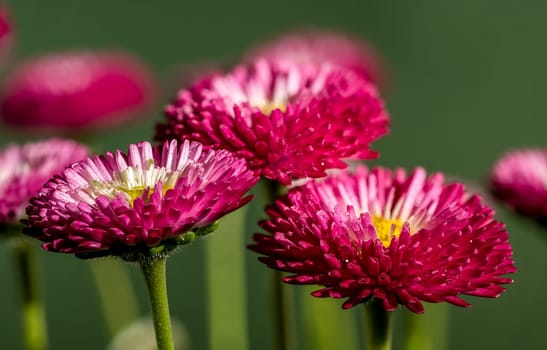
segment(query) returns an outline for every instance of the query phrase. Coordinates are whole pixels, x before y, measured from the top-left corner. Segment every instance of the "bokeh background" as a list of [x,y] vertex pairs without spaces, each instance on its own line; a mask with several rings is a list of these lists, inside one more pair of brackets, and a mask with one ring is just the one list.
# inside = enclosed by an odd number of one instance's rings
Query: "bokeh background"
[[[392,133],[374,145],[382,153],[378,165],[411,167],[421,165],[432,171],[442,171],[457,179],[480,185],[495,159],[505,151],[518,147],[547,145],[547,47],[545,38],[547,2],[540,0],[507,1],[465,0],[454,2],[427,0],[405,1],[336,0],[258,2],[249,0],[211,1],[48,0],[5,1],[15,25],[16,45],[11,65],[37,54],[75,48],[120,48],[134,53],[148,63],[157,76],[160,88],[155,108],[142,121],[103,134],[93,144],[97,151],[125,149],[128,143],[152,138],[154,122],[160,119],[162,106],[174,95],[181,67],[199,63],[234,61],[248,46],[270,36],[301,27],[331,28],[347,31],[371,42],[380,52],[385,60],[390,79],[385,101],[392,117]],[[450,331],[447,338],[451,349],[547,349],[547,272],[547,233],[533,223],[517,217],[498,205],[498,218],[508,224],[518,272],[514,275],[515,283],[497,300],[470,298],[472,309],[449,308]],[[242,249],[232,255],[209,257],[206,251],[215,240],[230,240],[235,231],[245,230],[244,244],[250,242],[254,219],[246,219],[240,211],[212,239],[192,244],[168,261],[168,281],[172,313],[190,332],[193,349],[238,349],[242,345],[230,337],[243,330],[233,323],[232,312],[214,313],[206,302],[209,291],[231,283],[230,273],[217,276],[206,275],[206,267],[214,261],[245,261],[246,285],[237,296],[245,295],[250,330],[244,343],[251,349],[273,349],[265,296],[268,292],[269,271],[258,263],[255,255]],[[87,263],[65,255],[39,253],[49,322],[51,349],[105,349],[110,337],[101,315],[98,296]],[[11,252],[5,245],[0,247],[0,349],[20,349],[22,331]],[[130,270],[143,316],[147,312],[147,302],[138,269],[133,266]],[[22,140],[26,137],[1,129],[0,144]],[[263,204],[258,199],[246,210],[258,217]],[[219,340],[211,340],[210,324],[225,331]],[[359,310],[341,311],[350,320],[359,319]],[[400,311],[396,320],[395,345],[399,346]],[[337,309],[340,303],[317,299],[327,308]],[[228,293],[217,304],[230,304],[235,296]],[[316,349],[311,341],[301,341],[301,349]]]

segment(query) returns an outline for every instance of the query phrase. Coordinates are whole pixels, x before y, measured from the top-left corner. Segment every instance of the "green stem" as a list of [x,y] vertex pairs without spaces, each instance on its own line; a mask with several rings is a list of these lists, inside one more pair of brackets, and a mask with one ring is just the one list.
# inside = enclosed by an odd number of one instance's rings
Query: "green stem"
[[410,350],[442,350],[447,349],[447,330],[448,312],[447,305],[441,304],[427,305],[425,313],[419,315],[409,312],[404,312],[404,319],[406,338],[406,345],[405,349]]
[[106,322],[111,336],[115,336],[120,330],[127,326],[138,317],[138,304],[133,290],[131,287],[131,281],[125,264],[120,261],[116,261],[96,259],[90,262],[90,267],[98,292],[104,316]]
[[237,213],[233,213],[223,218],[215,237],[205,242],[207,278],[208,304],[208,315],[210,350],[219,350],[232,349],[245,350],[249,349],[247,329],[249,329],[248,325],[246,305],[247,299],[245,264],[245,239],[242,220],[246,209],[242,207]]
[[166,256],[139,262],[143,273],[147,286],[152,313],[156,339],[157,347],[158,350],[174,350],[174,346],[169,312],[167,292],[166,281]]
[[[290,312],[291,308],[289,304],[290,300],[289,291],[281,281],[283,275],[281,271],[273,270],[272,302],[274,321],[274,332],[278,350],[289,350],[293,349],[291,340],[293,339],[292,328],[292,322],[293,318]],[[274,200],[281,194],[283,187],[274,181],[265,181],[267,204],[273,204]]]
[[373,300],[365,304],[366,308],[365,319],[366,335],[366,350],[391,350],[391,314],[385,310],[380,301]]
[[355,310],[348,310],[341,313],[339,300],[332,298],[325,298],[321,299],[310,297],[312,291],[317,290],[317,286],[301,286],[295,290],[299,292],[297,301],[301,307],[300,312],[304,328],[301,337],[307,341],[307,345],[310,349],[319,350],[344,349],[355,349],[359,348],[358,341],[358,336],[359,332],[357,326]]
[[274,271],[273,276],[273,291],[272,291],[275,332],[275,337],[277,344],[277,350],[286,350],[291,348],[289,342],[289,318],[287,301],[288,303],[287,290],[280,280],[282,277],[282,272],[278,271]]
[[47,349],[47,331],[45,314],[43,305],[40,298],[40,293],[38,285],[38,272],[32,246],[25,242],[17,242],[15,248],[15,255],[19,271],[22,301],[25,339],[24,350],[43,350]]

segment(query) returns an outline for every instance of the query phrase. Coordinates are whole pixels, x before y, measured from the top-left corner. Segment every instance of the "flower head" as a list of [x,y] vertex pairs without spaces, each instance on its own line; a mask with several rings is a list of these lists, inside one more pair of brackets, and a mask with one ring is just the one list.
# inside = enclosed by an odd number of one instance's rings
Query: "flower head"
[[151,96],[151,81],[145,67],[135,59],[125,54],[113,53],[71,52],[73,53],[52,54],[37,58],[22,65],[9,76],[4,84],[0,108],[1,118],[9,125],[25,128],[65,129],[70,130],[116,124],[131,116],[150,102]]
[[342,159],[368,159],[377,157],[377,153],[370,150],[370,143],[388,132],[388,117],[373,85],[352,72],[329,65],[300,64],[282,68],[265,60],[258,60],[250,67],[239,66],[227,75],[213,75],[178,93],[177,99],[166,108],[167,123],[157,126],[156,140],[181,139],[197,140],[210,147],[226,149],[247,160],[250,167],[261,172],[266,177],[287,186],[295,178],[324,176],[327,169],[347,167]]
[[0,6],[0,60],[4,59],[8,54],[10,50],[12,45],[13,35],[13,30],[12,25],[10,21],[9,15],[5,8]]
[[493,219],[493,211],[481,203],[480,197],[468,195],[461,184],[443,184],[443,175],[437,174],[427,177],[425,171],[419,167],[408,176],[402,168],[392,171],[383,168],[367,169],[361,166],[354,175],[345,173],[321,182],[310,182],[305,186],[293,189],[267,210],[270,219],[260,224],[268,233],[255,235],[251,249],[264,255],[259,260],[272,268],[293,273],[283,281],[294,284],[318,284],[325,287],[312,293],[316,297],[346,298],[342,308],[349,308],[373,298],[382,302],[385,309],[391,311],[400,303],[416,313],[423,312],[422,302],[448,302],[458,306],[470,306],[460,295],[496,297],[506,289],[500,285],[513,282],[502,275],[516,271],[512,259],[512,251],[504,225]]
[[295,63],[313,63],[318,64],[329,62],[350,69],[379,86],[385,85],[385,73],[380,57],[374,48],[363,41],[341,32],[321,30],[303,30],[305,31],[287,33],[250,49],[246,55],[247,59],[251,61],[261,57],[280,64],[289,66]]
[[50,178],[61,171],[67,166],[88,156],[89,152],[86,147],[73,141],[56,139],[49,140],[26,144],[22,146],[12,145],[0,151],[0,224],[12,224],[24,217],[25,209],[31,197],[36,194],[43,184]]
[[28,216],[26,233],[44,242],[42,246],[45,250],[77,254],[82,257],[117,255],[127,260],[137,260],[189,242],[197,235],[210,232],[208,227],[222,216],[242,206],[250,200],[251,196],[243,197],[259,178],[246,167],[245,162],[226,151],[203,151],[200,143],[186,141],[180,145],[174,140],[154,148],[147,142],[131,145],[127,154],[120,151],[90,158],[74,164],[44,185],[37,196],[31,199],[27,212]]
[[530,216],[543,220],[547,220],[547,149],[526,149],[510,152],[505,155],[497,162],[492,171],[490,179],[490,186],[493,193],[504,202],[517,211]]

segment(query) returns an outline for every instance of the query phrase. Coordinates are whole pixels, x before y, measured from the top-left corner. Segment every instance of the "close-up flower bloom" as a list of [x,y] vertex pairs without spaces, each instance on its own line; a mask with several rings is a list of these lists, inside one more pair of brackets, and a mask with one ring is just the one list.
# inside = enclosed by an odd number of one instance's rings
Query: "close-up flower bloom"
[[341,32],[322,30],[304,30],[284,34],[249,49],[245,56],[249,62],[261,57],[280,64],[289,66],[296,63],[313,63],[318,64],[329,62],[350,69],[379,86],[384,86],[386,82],[385,71],[381,58],[374,48],[362,39]]
[[271,268],[292,273],[282,281],[292,284],[317,284],[325,287],[312,293],[316,297],[346,298],[342,308],[349,308],[372,299],[381,302],[385,310],[392,311],[400,304],[417,313],[424,312],[422,302],[447,302],[464,308],[471,305],[460,296],[465,295],[496,298],[506,289],[501,285],[513,282],[503,275],[515,272],[508,236],[503,224],[495,220],[493,210],[483,204],[479,196],[468,194],[461,183],[444,184],[444,175],[437,173],[429,176],[419,167],[408,175],[403,169],[391,170],[379,167],[371,170],[361,166],[354,174],[345,173],[320,181],[312,181],[304,186],[291,189],[287,195],[277,200],[267,211],[269,218],[260,224],[267,233],[255,234],[251,249],[263,255],[259,260]]
[[168,121],[157,126],[156,140],[185,139],[196,140],[211,148],[226,149],[247,160],[250,168],[258,171],[266,178],[277,181],[283,185],[289,185],[293,179],[308,177],[323,177],[328,169],[347,167],[342,159],[371,159],[377,157],[377,153],[369,149],[371,143],[388,132],[389,118],[374,86],[353,72],[328,64],[298,64],[282,68],[265,60],[258,60],[250,66],[239,66],[226,75],[216,74],[205,78],[188,89],[181,90],[173,103],[166,107],[165,115]]
[[127,154],[120,151],[90,158],[74,164],[44,185],[37,195],[30,200],[30,205],[27,209],[28,218],[25,233],[44,242],[42,246],[45,250],[77,254],[82,257],[91,257],[105,255],[115,255],[127,260],[136,260],[151,252],[151,248],[160,246],[168,250],[193,239],[194,233],[211,225],[222,216],[240,207],[252,199],[244,194],[258,181],[258,177],[246,167],[245,161],[237,158],[227,151],[203,150],[200,143],[186,141],[180,144],[174,140],[154,148],[147,142],[130,145]]
[[516,211],[541,220],[547,220],[547,149],[523,149],[510,152],[502,156],[497,162],[493,168],[490,177],[490,187],[493,194]]
[[16,223],[24,217],[26,207],[30,198],[35,195],[44,183],[50,178],[61,171],[67,166],[88,156],[89,152],[86,147],[71,140],[53,139],[21,145],[10,145],[0,151],[0,224],[11,224]]
[[5,123],[14,127],[29,129],[33,132],[37,128],[59,130],[79,130],[85,128],[116,125],[132,118],[151,103],[152,95],[152,80],[144,65],[128,54],[116,52],[87,52],[83,51],[52,54],[34,58],[15,69],[6,79],[3,85],[0,106],[0,116]]

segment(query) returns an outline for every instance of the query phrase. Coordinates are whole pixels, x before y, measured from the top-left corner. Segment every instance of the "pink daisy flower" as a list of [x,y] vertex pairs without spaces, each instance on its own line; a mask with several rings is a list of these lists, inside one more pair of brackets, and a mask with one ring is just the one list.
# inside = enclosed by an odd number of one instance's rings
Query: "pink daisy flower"
[[494,212],[482,203],[480,198],[466,193],[462,184],[444,184],[443,174],[435,174],[428,177],[423,169],[418,168],[408,175],[401,169],[392,171],[382,168],[369,169],[362,167],[354,174],[344,173],[321,182],[313,181],[302,187],[292,189],[267,210],[270,219],[260,224],[267,233],[254,235],[255,243],[249,248],[265,256],[258,259],[269,267],[293,273],[282,281],[293,284],[317,284],[325,287],[312,293],[316,297],[346,298],[342,308],[349,308],[373,298],[381,303],[386,310],[393,311],[399,303],[416,313],[423,313],[422,302],[445,302],[464,307],[471,306],[459,295],[468,295],[497,298],[505,289],[502,285],[513,281],[503,275],[515,272],[508,236],[503,224],[493,219]]
[[547,149],[525,149],[511,152],[506,154],[495,164],[490,177],[490,186],[492,191],[496,196],[518,212],[543,220],[547,220]]
[[71,52],[73,53],[52,54],[36,58],[22,65],[8,76],[3,87],[2,99],[0,103],[0,115],[4,122],[12,126],[31,129],[38,127],[49,129],[65,129],[70,130],[117,124],[131,117],[150,103],[152,91],[151,80],[147,71],[141,63],[126,54],[112,53]]
[[73,141],[57,139],[49,140],[26,144],[22,146],[16,145],[11,145],[0,151],[0,224],[12,224],[24,217],[25,209],[30,198],[35,195],[44,183],[55,174],[60,172],[68,165],[89,156],[88,148]]
[[347,167],[342,159],[369,159],[377,157],[377,153],[370,150],[370,143],[387,133],[389,120],[386,112],[374,86],[351,71],[338,69],[328,64],[319,65],[307,64],[281,68],[264,60],[258,60],[250,67],[238,66],[228,75],[213,75],[178,93],[177,99],[166,108],[167,123],[157,126],[156,140],[183,139],[198,140],[209,147],[226,149],[247,160],[250,168],[258,171],[265,177],[287,185],[296,178],[325,176],[326,169]]
[[127,154],[120,151],[90,158],[74,164],[44,185],[37,196],[33,197],[27,210],[28,219],[25,233],[44,242],[42,246],[45,250],[76,254],[81,257],[114,255],[130,261],[138,260],[192,241],[196,235],[208,233],[212,224],[222,216],[240,207],[251,200],[251,196],[242,197],[257,182],[258,177],[246,167],[245,161],[237,158],[227,151],[203,151],[200,143],[186,141],[180,145],[174,140],[154,148],[147,142],[131,145]]
[[384,86],[386,82],[385,71],[380,58],[375,49],[362,40],[340,32],[321,30],[303,30],[305,31],[287,33],[250,49],[246,55],[248,61],[252,61],[262,57],[282,65],[288,65],[306,63],[320,64],[325,62],[329,62],[350,69],[379,86]]

